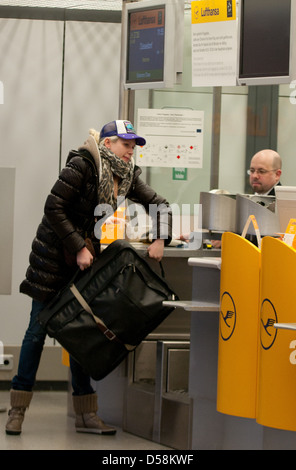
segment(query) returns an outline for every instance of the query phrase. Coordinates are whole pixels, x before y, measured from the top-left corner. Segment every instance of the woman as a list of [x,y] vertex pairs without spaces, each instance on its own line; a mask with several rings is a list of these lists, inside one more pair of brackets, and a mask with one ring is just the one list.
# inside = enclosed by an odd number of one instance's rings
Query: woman
[[[95,221],[94,212],[98,205],[109,204],[115,211],[117,204],[117,197],[125,197],[142,204],[148,212],[150,204],[155,204],[161,208],[159,218],[155,221],[157,235],[148,249],[149,256],[157,260],[161,260],[165,243],[169,243],[171,236],[171,213],[167,201],[156,193],[140,179],[141,169],[135,165],[132,158],[135,145],[145,146],[145,139],[137,135],[130,121],[112,121],[103,127],[100,134],[92,129],[86,143],[77,151],[70,151],[65,168],[61,172],[46,201],[44,215],[32,244],[30,261],[25,280],[21,283],[20,291],[33,299],[29,326],[27,330],[22,344],[17,375],[13,378],[11,392],[11,407],[5,433],[15,435],[21,433],[25,410],[29,406],[46,335],[37,320],[38,314],[58,291],[69,282],[77,265],[82,270],[87,269],[92,264],[94,257],[99,255],[100,243],[93,235]],[[91,385],[90,377],[84,373],[78,364],[70,357],[73,393],[73,404],[76,417],[75,425],[78,432],[89,432],[103,434],[115,434],[116,430],[103,422],[97,415],[97,397]],[[86,237],[92,237],[92,248],[86,244]],[[164,229],[167,235],[165,240],[163,235]]]

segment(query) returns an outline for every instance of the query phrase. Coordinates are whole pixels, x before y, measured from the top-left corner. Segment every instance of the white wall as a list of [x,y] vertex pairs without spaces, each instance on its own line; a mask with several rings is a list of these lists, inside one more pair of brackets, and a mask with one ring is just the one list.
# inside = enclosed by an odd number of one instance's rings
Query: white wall
[[64,162],[70,148],[76,148],[83,143],[87,136],[90,128],[100,129],[105,123],[118,118],[119,106],[120,53],[121,35],[121,26],[117,24],[81,22],[67,22],[66,29],[65,72],[64,86],[63,145],[62,157]]
[[[14,212],[14,228],[11,236],[13,243],[12,272],[12,289],[10,295],[0,295],[0,340],[6,345],[20,345],[28,323],[31,300],[18,292],[20,283],[23,279],[27,268],[31,244],[42,215],[45,199],[59,172],[60,121],[63,47],[63,22],[36,20],[0,19],[0,80],[4,86],[4,103],[0,105],[0,168],[16,168]],[[70,148],[75,148],[84,141],[90,127],[100,127],[105,122],[117,117],[119,100],[120,44],[121,24],[72,22],[66,25],[63,138],[63,163]],[[3,210],[5,204],[1,199],[0,210]]]
[[29,317],[30,299],[18,293],[18,287],[24,276],[28,263],[28,257],[31,243],[42,213],[44,201],[52,182],[57,177],[59,149],[60,80],[62,63],[62,24],[40,21],[0,19],[0,47],[1,79],[4,85],[4,104],[0,106],[0,167],[12,167],[16,169],[14,215],[13,246],[12,295],[0,296],[0,339],[5,344],[20,344]]
[[222,88],[221,108],[220,151],[219,174],[219,189],[224,189],[233,194],[244,193],[245,175],[246,141],[247,137],[247,128],[246,123],[248,99],[248,91],[247,87],[230,88]]

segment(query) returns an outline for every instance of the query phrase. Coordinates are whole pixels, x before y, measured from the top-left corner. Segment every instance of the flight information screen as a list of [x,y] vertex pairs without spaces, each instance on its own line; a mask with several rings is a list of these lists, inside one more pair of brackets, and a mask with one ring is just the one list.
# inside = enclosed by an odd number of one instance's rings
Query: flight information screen
[[163,81],[164,77],[165,49],[165,5],[163,7],[130,12],[128,22],[127,64],[126,83],[135,83],[156,82]]
[[290,51],[290,33],[291,11],[291,0],[242,0],[241,37],[241,46],[240,77],[261,77],[289,75]]

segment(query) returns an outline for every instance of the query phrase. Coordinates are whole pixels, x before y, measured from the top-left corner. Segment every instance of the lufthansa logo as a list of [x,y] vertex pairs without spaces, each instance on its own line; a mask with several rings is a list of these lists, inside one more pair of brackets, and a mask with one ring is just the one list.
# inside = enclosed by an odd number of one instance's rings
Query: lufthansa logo
[[277,335],[277,329],[273,326],[278,320],[277,314],[275,308],[272,303],[269,299],[264,299],[261,306],[260,317],[260,336],[261,346],[266,350],[270,349],[274,343]]
[[235,304],[232,297],[228,292],[224,292],[221,298],[220,315],[220,332],[221,338],[225,341],[229,340],[233,333],[235,329],[236,321],[236,309]]

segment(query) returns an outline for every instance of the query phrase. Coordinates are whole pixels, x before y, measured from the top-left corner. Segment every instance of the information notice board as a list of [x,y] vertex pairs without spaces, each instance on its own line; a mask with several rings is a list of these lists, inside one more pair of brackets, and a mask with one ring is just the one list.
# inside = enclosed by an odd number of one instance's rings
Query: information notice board
[[203,144],[204,112],[200,111],[181,109],[138,109],[137,133],[146,139],[146,146],[137,149],[136,160],[137,164],[142,167],[151,167],[194,168],[202,168],[203,162]]
[[237,79],[237,44],[238,46],[236,12],[236,0],[198,0],[191,3],[192,25],[192,86],[196,87],[213,86],[235,86]]

